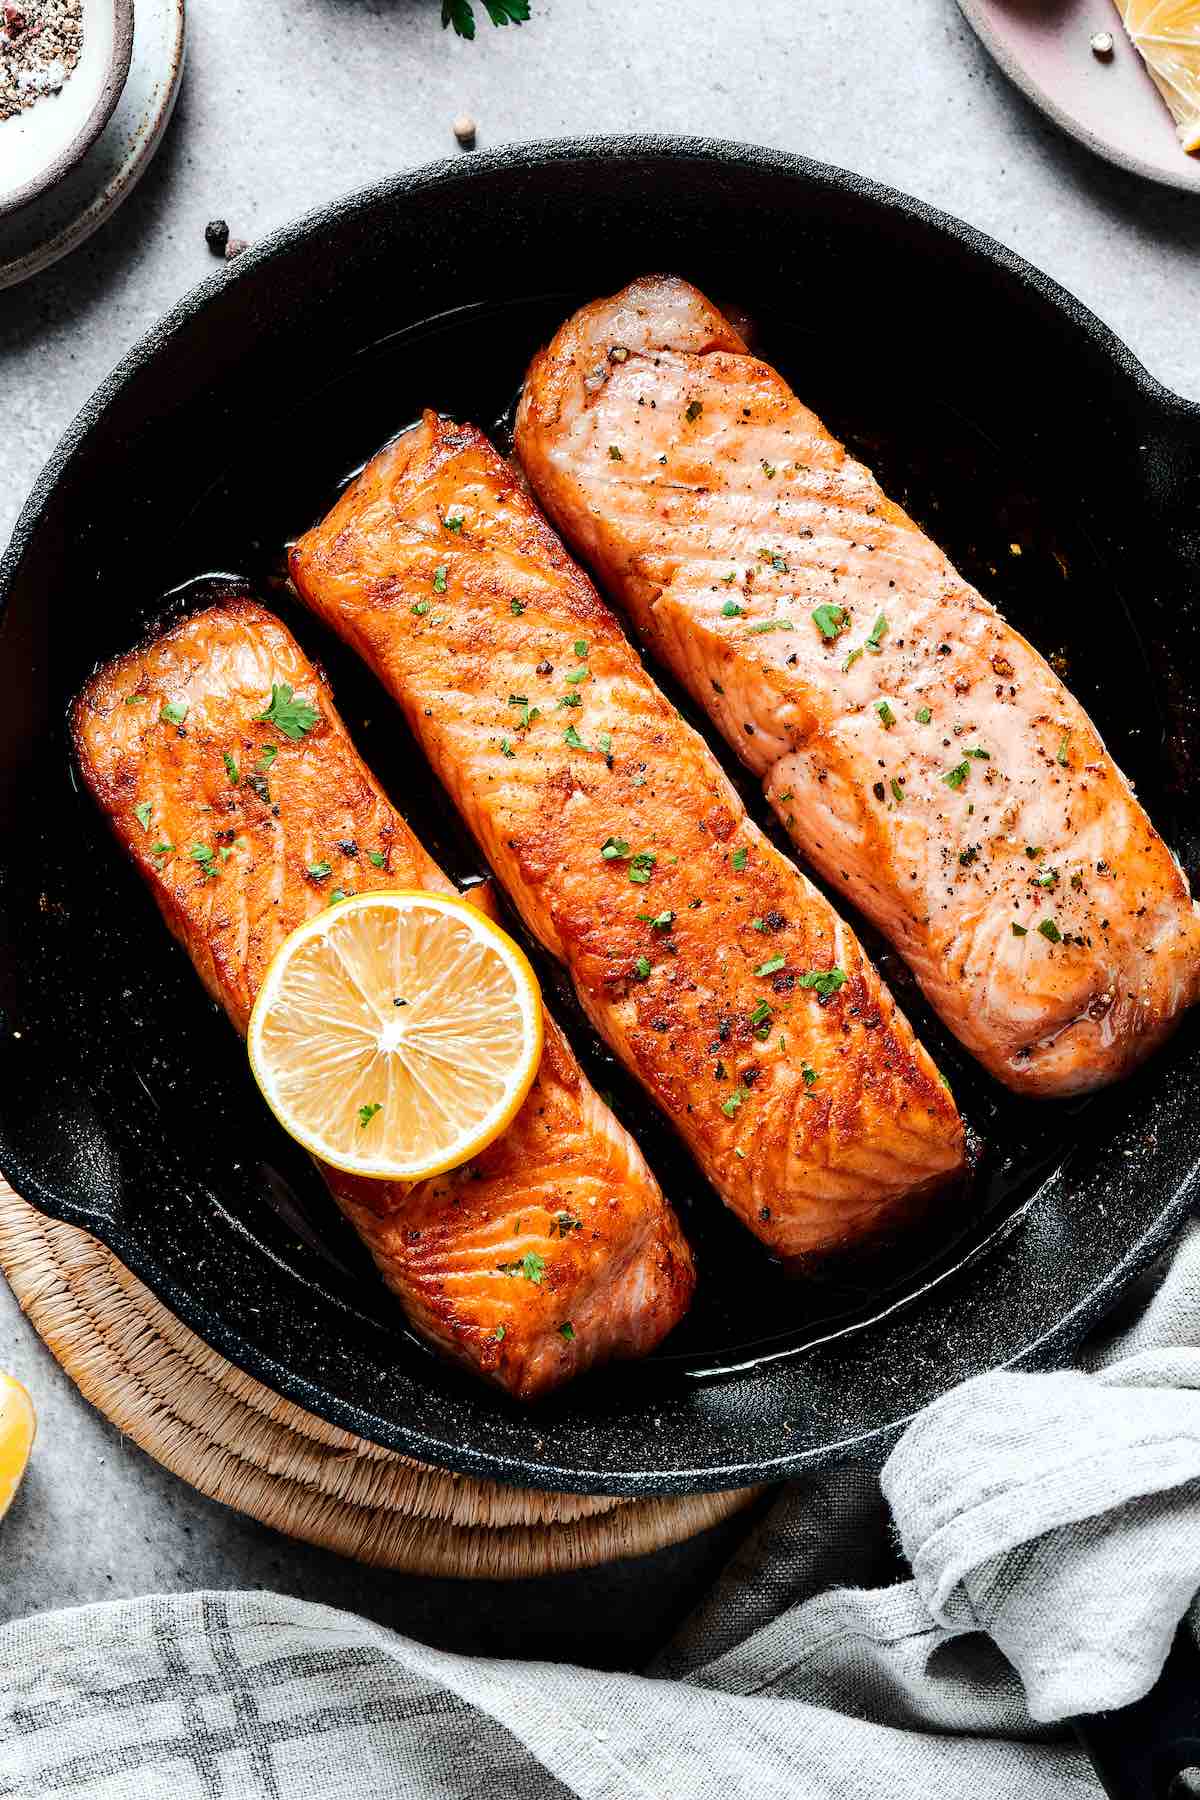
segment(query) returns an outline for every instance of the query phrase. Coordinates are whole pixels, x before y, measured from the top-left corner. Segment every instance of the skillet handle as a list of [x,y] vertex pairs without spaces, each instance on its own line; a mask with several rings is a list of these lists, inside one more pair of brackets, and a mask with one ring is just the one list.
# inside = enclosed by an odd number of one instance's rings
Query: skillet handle
[[1186,1619],[1181,1625],[1157,1683],[1142,1699],[1123,1709],[1076,1719],[1073,1725],[1110,1800],[1175,1800],[1187,1790],[1174,1786],[1181,1771],[1200,1767],[1200,1652]]

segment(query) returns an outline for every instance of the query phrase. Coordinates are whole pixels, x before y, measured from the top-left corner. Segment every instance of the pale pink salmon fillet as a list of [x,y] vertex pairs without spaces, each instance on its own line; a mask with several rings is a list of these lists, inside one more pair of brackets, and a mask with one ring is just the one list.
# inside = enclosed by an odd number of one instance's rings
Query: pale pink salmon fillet
[[540,502],[629,616],[650,651],[673,670],[752,770],[804,856],[892,939],[945,1022],[992,1073],[1015,1089],[1047,1097],[1091,1089],[1121,1076],[1160,1042],[1200,993],[1200,918],[1183,875],[1081,708],[1041,656],[959,575],[952,565],[694,286],[673,277],[649,277],[576,313],[531,365],[519,408],[516,449]]
[[851,1242],[893,1221],[962,1166],[963,1131],[948,1090],[846,925],[752,823],[710,751],[653,684],[616,621],[537,512],[519,479],[477,430],[430,415],[382,451],[291,554],[291,575],[303,599],[359,652],[394,697],[535,937],[567,966],[588,1016],[672,1122],[723,1199],[766,1244],[786,1258]]
[[[232,599],[188,617],[152,643],[101,668],[74,705],[73,732],[80,772],[208,988],[242,1034],[270,960],[288,933],[343,893],[402,888],[455,892],[363,763],[333,705],[326,682],[279,620],[253,601]],[[641,1356],[656,1346],[687,1310],[695,1280],[690,1250],[638,1148],[588,1083],[560,1031],[547,1013],[542,1064],[514,1123],[468,1165],[417,1185],[357,1178],[320,1164],[336,1202],[360,1234],[416,1330],[446,1353],[523,1399],[532,1399],[609,1357]],[[261,716],[280,687],[290,691],[286,729]]]

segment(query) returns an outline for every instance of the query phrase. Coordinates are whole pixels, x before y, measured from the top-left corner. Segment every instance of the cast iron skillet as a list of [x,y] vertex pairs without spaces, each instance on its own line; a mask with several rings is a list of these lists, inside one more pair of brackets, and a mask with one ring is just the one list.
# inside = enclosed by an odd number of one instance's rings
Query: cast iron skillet
[[82,412],[41,477],[1,567],[0,1169],[40,1209],[93,1231],[205,1340],[278,1391],[356,1433],[452,1469],[548,1488],[624,1494],[710,1490],[775,1478],[851,1450],[882,1451],[905,1418],[965,1375],[1061,1358],[1166,1242],[1197,1194],[1200,1134],[1195,1022],[1129,1083],[1087,1103],[1037,1106],[1001,1092],[945,1037],[893,957],[863,932],[948,1075],[983,1146],[974,1182],[901,1245],[795,1285],[735,1228],[596,1042],[543,959],[543,981],[595,1078],[642,1140],[698,1249],[701,1294],[689,1323],[648,1363],[600,1373],[531,1413],[448,1369],[412,1339],[308,1164],[263,1112],[240,1050],[72,779],[63,711],[96,660],[128,647],[156,620],[238,581],[255,586],[328,665],[340,705],[370,761],[434,853],[460,879],[480,873],[477,857],[381,692],[277,587],[284,541],[319,515],[347,474],[426,403],[501,432],[528,355],[574,304],[651,268],[672,267],[751,315],[763,350],[1038,646],[1056,655],[1193,876],[1197,865],[1194,735],[1200,653],[1200,412],[1159,388],[1100,323],[1031,267],[962,224],[846,173],[773,152],[702,141],[623,139],[523,147],[406,174],[307,217],[196,290],[141,342]]

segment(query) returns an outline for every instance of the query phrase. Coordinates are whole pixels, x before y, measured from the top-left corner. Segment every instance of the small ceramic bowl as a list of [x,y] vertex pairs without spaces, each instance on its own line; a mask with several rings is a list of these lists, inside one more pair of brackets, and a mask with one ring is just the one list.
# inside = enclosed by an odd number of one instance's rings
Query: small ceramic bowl
[[[12,214],[52,186],[87,154],[112,114],[128,77],[133,43],[134,0],[82,0],[83,39],[80,59],[57,94],[47,95],[26,110],[0,122],[0,219]],[[37,18],[34,4],[28,6],[30,18]]]

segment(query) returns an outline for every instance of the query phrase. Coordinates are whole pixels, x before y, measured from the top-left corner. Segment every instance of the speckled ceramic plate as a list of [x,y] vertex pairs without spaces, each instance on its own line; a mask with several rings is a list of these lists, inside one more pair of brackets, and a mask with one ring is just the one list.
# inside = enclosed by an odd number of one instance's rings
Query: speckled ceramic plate
[[[350,652],[289,600],[278,581],[285,541],[325,512],[347,474],[428,404],[500,435],[530,355],[576,304],[653,267],[672,267],[754,318],[762,350],[1020,630],[1055,656],[1195,880],[1200,807],[1195,720],[1200,703],[1200,410],[1162,390],[1103,325],[1035,269],[968,227],[852,175],[765,150],[705,142],[623,139],[511,149],[405,174],[307,217],[213,274],[130,353],[73,424],[20,518],[0,579],[0,1169],[31,1203],[94,1232],[201,1337],[272,1388],[344,1428],[451,1469],[557,1490],[637,1494],[750,1486],[849,1452],[883,1450],[910,1414],[973,1372],[1060,1358],[1166,1242],[1200,1189],[1200,1019],[1195,1018],[1132,1079],[1088,1101],[1036,1103],[1001,1090],[946,1033],[878,934],[854,921],[953,1087],[983,1150],[973,1182],[877,1256],[791,1280],[718,1202],[649,1103],[598,1042],[557,972],[527,946],[584,1066],[640,1140],[695,1248],[700,1282],[691,1315],[652,1358],[596,1372],[530,1410],[447,1366],[415,1338],[309,1162],[262,1106],[243,1051],[71,772],[64,711],[96,661],[126,649],[160,619],[241,582],[263,595],[325,667],[361,752],[442,866],[460,880],[479,872],[478,855],[394,707]],[[768,830],[761,790],[746,802]]]
[[128,76],[112,113],[94,143],[48,189],[0,219],[0,288],[17,284],[60,259],[89,238],[133,190],[153,158],[170,119],[182,76],[185,52],[185,0],[136,0],[133,40]]
[[[1124,28],[1113,0],[958,0],[960,8],[1003,71],[1049,119],[1098,155],[1124,169],[1164,185],[1200,193],[1200,156],[1183,151],[1171,116]],[[1089,43],[1096,32],[1111,32],[1115,51],[1109,60],[1095,57]]]

